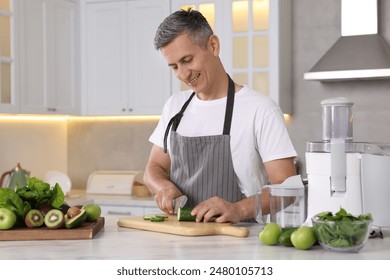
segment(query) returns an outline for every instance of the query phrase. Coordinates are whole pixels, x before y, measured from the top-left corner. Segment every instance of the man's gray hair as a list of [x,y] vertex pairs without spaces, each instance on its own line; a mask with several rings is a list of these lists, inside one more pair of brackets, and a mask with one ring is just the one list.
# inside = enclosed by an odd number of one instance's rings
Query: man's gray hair
[[182,34],[188,34],[191,39],[193,43],[198,44],[202,49],[207,49],[207,45],[209,37],[213,35],[213,31],[209,24],[203,15],[199,12],[190,8],[187,10],[180,10],[173,13],[164,19],[164,20],[159,26],[156,32],[154,40],[154,47],[158,50],[165,46],[171,42],[177,37]]

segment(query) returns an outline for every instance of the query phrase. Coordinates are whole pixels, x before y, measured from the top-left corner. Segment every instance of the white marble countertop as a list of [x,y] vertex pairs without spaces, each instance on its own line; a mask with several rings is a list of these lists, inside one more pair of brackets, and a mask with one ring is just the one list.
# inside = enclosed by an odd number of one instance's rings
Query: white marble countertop
[[317,245],[306,251],[299,250],[282,246],[266,246],[260,243],[257,236],[261,227],[257,224],[240,224],[240,226],[248,226],[251,234],[245,238],[219,235],[191,237],[152,232],[118,227],[116,223],[117,217],[105,217],[105,227],[91,240],[58,240],[36,241],[0,241],[0,259],[17,260],[31,260],[35,259],[42,260],[50,259],[61,260],[76,260],[81,259],[98,260],[102,259],[107,260],[207,260],[249,260],[253,259],[274,260],[312,260],[325,259],[329,260],[340,259],[386,260],[390,259],[390,229],[384,230],[384,238],[369,239],[367,244],[360,252],[351,254],[327,252]]

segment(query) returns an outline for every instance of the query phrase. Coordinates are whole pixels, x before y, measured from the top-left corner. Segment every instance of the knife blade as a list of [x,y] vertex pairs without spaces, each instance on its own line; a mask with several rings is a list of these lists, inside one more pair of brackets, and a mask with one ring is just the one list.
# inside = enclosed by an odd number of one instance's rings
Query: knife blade
[[174,209],[174,214],[177,214],[179,208],[180,208],[184,207],[188,199],[186,195],[183,195],[177,198],[172,200],[172,205]]

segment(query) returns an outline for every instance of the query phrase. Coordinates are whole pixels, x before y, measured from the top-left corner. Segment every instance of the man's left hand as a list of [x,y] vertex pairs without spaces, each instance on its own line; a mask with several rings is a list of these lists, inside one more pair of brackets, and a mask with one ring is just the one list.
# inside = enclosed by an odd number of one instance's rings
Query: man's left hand
[[196,221],[199,222],[201,221],[206,222],[213,221],[221,223],[226,222],[238,223],[241,219],[241,218],[237,204],[229,202],[219,197],[213,197],[200,203],[192,210],[191,214],[195,216],[196,214]]

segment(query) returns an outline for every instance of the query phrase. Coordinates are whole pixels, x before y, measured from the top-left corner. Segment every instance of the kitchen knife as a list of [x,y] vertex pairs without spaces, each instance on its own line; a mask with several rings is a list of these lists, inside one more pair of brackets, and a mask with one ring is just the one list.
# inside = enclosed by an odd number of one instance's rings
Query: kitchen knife
[[184,207],[188,199],[187,196],[183,195],[177,198],[172,200],[172,205],[174,209],[174,214],[177,214],[179,208],[180,208]]

